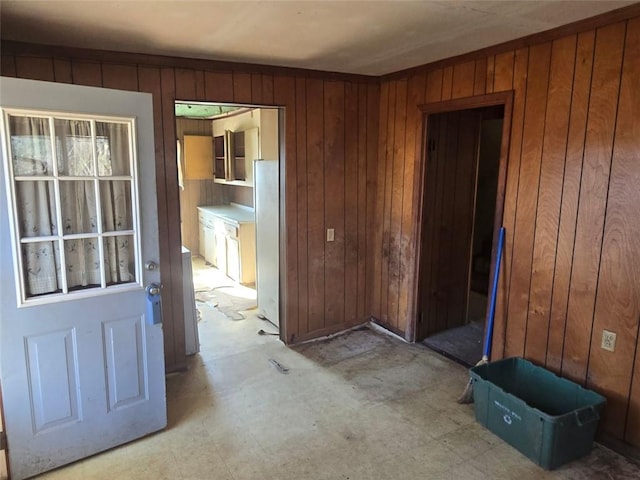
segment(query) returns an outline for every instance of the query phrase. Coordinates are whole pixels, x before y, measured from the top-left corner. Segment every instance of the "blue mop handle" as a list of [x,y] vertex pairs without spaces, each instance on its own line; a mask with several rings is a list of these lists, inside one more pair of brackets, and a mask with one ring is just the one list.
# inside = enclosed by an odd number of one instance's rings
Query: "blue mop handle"
[[499,275],[505,234],[505,227],[500,227],[498,245],[496,256],[496,264],[494,274],[488,322],[487,332],[484,345],[483,354],[483,359],[489,360],[493,329],[496,301]]

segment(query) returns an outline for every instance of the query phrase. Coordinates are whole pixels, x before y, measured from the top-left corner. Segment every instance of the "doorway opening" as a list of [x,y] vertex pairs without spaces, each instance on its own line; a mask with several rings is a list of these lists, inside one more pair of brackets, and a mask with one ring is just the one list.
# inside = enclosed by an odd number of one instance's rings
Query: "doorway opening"
[[481,358],[487,311],[491,293],[490,280],[495,260],[495,241],[502,217],[506,160],[506,148],[502,138],[507,138],[510,118],[505,118],[506,102],[493,100],[487,105],[468,108],[449,102],[440,110],[436,107],[426,114],[423,199],[419,269],[417,340],[422,340],[425,345],[465,365],[472,366]]
[[254,335],[260,331],[265,335],[279,336],[280,320],[280,211],[282,158],[281,137],[283,116],[280,108],[244,105],[175,101],[178,179],[179,183],[185,302],[185,339],[187,356],[200,351],[200,330],[207,328],[202,340],[217,343],[206,347],[227,350],[242,342],[241,336]]

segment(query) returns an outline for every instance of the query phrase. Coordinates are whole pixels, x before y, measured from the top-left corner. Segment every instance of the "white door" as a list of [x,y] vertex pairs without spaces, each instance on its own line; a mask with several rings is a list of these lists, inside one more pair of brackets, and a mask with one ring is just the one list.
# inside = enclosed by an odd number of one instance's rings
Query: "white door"
[[276,326],[280,327],[279,308],[279,161],[271,159],[257,160],[254,164],[254,200],[256,220],[256,278],[257,300],[259,313]]
[[158,246],[151,95],[146,94],[0,77],[2,144],[0,213],[0,371],[11,470],[14,479],[31,476],[149,434],[166,426],[166,411],[162,330],[159,316],[148,314],[146,286],[160,281],[158,270],[144,270],[145,261],[158,262]]

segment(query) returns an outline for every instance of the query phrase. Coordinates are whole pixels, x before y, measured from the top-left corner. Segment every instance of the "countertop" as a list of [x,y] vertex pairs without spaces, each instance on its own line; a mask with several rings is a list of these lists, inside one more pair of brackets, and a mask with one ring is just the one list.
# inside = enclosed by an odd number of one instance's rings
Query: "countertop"
[[255,223],[255,213],[253,209],[235,204],[231,204],[229,205],[222,205],[200,206],[196,208],[204,213],[218,217],[228,222],[240,224],[241,223]]

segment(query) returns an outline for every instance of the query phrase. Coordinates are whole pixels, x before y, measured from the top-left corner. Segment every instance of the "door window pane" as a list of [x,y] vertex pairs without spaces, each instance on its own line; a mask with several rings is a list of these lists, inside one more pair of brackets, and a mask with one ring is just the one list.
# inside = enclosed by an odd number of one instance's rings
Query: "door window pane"
[[22,252],[23,270],[26,298],[30,297],[59,292],[62,290],[62,283],[60,254],[58,241],[47,241],[22,244],[21,248]]
[[103,232],[109,232],[127,230],[133,230],[132,209],[131,186],[130,181],[108,181],[102,180],[100,183],[100,191],[102,207]]
[[18,218],[19,232],[21,238],[30,237],[46,237],[58,234],[54,182],[52,181],[43,180],[39,181],[20,181],[16,182],[16,198]]
[[71,291],[95,287],[101,287],[99,243],[99,238],[94,238],[65,240],[64,244],[65,250],[65,266],[68,288]]
[[131,235],[115,236],[103,237],[105,252],[105,257],[106,281],[107,285],[112,285],[126,283],[135,282],[135,250],[134,237]]
[[101,176],[128,176],[131,174],[130,163],[130,143],[129,128],[127,124],[112,123],[106,122],[96,122],[96,134],[98,161],[98,174]]
[[82,120],[73,120],[55,119],[55,132],[57,140],[57,151],[59,175],[70,176],[90,176],[94,175],[94,156],[91,129],[91,122]]
[[14,116],[9,116],[11,156],[13,167],[13,175],[18,176],[53,176],[53,157],[51,143],[49,120],[47,118]]
[[97,214],[97,210],[94,181],[84,181],[62,180],[59,182],[60,188],[60,199],[62,214],[63,235],[83,233],[95,233],[98,231]]

